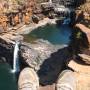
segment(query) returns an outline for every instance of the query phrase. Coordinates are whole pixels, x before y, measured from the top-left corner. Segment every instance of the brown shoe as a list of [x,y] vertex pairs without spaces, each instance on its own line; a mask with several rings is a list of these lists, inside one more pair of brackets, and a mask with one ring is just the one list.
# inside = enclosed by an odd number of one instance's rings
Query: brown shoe
[[76,87],[76,81],[73,71],[69,70],[64,70],[60,75],[57,81],[56,88],[56,90],[77,90],[75,89]]
[[31,68],[25,68],[25,70],[24,68],[20,74],[18,84],[18,90],[39,90],[39,80],[37,75],[35,71]]

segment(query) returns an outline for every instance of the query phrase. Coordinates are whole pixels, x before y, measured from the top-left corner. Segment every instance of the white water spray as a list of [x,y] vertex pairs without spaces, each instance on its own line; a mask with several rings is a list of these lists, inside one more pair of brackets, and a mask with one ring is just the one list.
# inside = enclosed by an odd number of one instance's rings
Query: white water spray
[[13,60],[13,67],[12,72],[14,73],[19,72],[20,68],[19,67],[19,58],[18,54],[19,50],[19,42],[16,42],[14,49]]

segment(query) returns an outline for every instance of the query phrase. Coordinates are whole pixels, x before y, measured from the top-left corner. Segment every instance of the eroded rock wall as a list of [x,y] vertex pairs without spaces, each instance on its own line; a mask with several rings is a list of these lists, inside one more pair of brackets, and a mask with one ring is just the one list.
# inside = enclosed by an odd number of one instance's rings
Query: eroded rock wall
[[0,38],[0,57],[1,59],[0,60],[2,60],[1,63],[2,61],[3,63],[3,58],[5,62],[11,63],[13,59],[13,52],[14,48],[12,43],[11,45],[11,43],[4,40]]

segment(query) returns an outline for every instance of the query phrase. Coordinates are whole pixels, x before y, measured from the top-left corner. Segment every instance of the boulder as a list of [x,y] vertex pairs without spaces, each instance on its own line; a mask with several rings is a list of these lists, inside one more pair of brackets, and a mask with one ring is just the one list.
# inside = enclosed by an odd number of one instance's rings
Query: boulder
[[76,90],[90,90],[90,65],[86,65],[82,63],[78,62],[80,61],[71,60],[68,65],[68,67],[69,67],[74,70],[74,72],[76,79]]
[[33,15],[32,18],[32,19],[34,23],[38,23],[39,21],[39,17],[37,15]]
[[69,67],[75,71],[76,72],[85,74],[89,74],[90,76],[90,65],[85,65],[87,64],[82,63],[79,61],[72,60],[68,63],[68,67]]
[[4,30],[2,26],[0,24],[0,34],[4,32]]
[[90,64],[90,56],[85,54],[78,54],[83,61],[87,64]]
[[74,26],[80,29],[80,30],[86,34],[89,44],[90,42],[90,29],[85,26],[86,25],[81,24],[77,24]]
[[7,62],[11,64],[11,63],[13,59],[13,55],[14,45],[10,42],[7,40],[0,38],[0,58],[4,61],[2,62]]
[[37,62],[38,58],[38,53],[33,49],[28,46],[24,45],[25,46],[21,46],[20,49],[20,55],[22,59],[23,57],[24,62],[28,64],[30,67],[35,69],[35,68],[37,65],[38,60]]

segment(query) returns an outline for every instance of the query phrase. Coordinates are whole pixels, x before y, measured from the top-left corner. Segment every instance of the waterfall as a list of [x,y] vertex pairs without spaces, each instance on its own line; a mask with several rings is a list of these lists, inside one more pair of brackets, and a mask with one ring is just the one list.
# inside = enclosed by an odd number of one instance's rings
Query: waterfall
[[20,68],[19,67],[19,58],[18,54],[19,48],[19,42],[16,42],[14,49],[13,60],[13,67],[12,72],[15,73],[15,72],[19,72]]
[[64,19],[63,21],[63,25],[67,25],[70,24],[71,20],[70,15],[70,12],[68,12],[69,16]]
[[64,18],[63,25],[67,25],[70,24],[71,19],[69,17],[65,19]]

